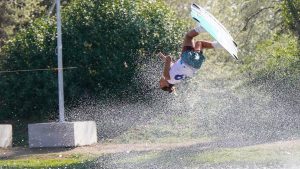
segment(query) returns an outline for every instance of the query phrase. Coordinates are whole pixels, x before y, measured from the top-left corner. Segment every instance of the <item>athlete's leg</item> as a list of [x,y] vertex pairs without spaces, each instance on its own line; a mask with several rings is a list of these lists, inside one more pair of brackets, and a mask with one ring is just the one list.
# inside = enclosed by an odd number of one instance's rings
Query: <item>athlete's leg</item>
[[204,32],[206,31],[199,25],[199,26],[193,29],[186,33],[183,44],[182,47],[183,45],[183,51],[185,47],[188,46],[195,48],[193,47],[195,47],[194,36],[195,38],[198,34],[199,36],[199,33]]
[[195,47],[193,46],[195,46],[194,41],[194,39],[193,38],[197,36],[199,33],[194,30],[196,29],[194,29],[190,30],[190,31],[186,33],[183,43],[183,48],[187,46]]
[[221,48],[224,48],[216,41],[211,42],[207,41],[197,41],[195,44],[195,51],[201,51],[204,49]]
[[204,49],[209,49],[214,48],[211,42],[205,41],[197,41],[195,44],[194,50],[197,51],[202,51]]

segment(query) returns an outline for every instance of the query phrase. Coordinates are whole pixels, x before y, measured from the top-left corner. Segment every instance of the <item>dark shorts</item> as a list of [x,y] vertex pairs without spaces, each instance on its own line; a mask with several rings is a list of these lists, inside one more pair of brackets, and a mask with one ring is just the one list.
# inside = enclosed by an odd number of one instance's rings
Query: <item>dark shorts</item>
[[193,47],[191,46],[184,46],[182,50],[181,57],[182,61],[186,64],[196,69],[199,69],[205,60],[205,56],[204,56],[202,51],[195,51]]

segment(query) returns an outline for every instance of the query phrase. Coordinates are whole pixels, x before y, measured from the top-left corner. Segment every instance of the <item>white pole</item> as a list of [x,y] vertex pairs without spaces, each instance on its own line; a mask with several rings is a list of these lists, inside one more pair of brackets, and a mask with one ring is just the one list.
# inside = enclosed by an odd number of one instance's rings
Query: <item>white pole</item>
[[64,112],[64,98],[63,81],[63,70],[62,53],[62,45],[61,28],[61,23],[60,6],[60,0],[56,0],[57,24],[57,41],[58,59],[58,80],[59,104],[59,120],[60,122],[64,122],[65,121]]

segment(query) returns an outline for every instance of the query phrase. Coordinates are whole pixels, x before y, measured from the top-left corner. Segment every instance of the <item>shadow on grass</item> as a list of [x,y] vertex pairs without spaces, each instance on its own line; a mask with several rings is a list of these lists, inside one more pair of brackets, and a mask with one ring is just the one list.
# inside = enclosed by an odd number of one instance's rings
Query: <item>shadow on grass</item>
[[[191,146],[185,147],[175,148],[168,150],[145,151],[139,152],[134,151],[107,155],[99,157],[97,160],[87,165],[90,168],[101,168],[112,169],[116,168],[137,169],[146,169],[150,168],[161,169],[173,169],[196,168],[224,168],[222,169],[231,168],[263,168],[270,169],[288,168],[300,166],[299,159],[300,161],[300,140],[297,140],[297,145],[293,146],[290,146],[291,142],[287,141],[284,145],[278,143],[270,142],[263,145],[252,144],[248,144],[236,146],[227,144],[227,140],[221,140],[213,142],[196,144]],[[291,154],[286,154],[287,151]]]

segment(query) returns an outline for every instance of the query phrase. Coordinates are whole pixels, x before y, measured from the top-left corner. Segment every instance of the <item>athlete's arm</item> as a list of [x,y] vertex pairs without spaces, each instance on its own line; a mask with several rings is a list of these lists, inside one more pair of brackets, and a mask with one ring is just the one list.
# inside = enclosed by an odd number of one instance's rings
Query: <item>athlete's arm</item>
[[165,58],[165,62],[164,66],[163,75],[164,76],[166,80],[170,80],[171,78],[170,77],[170,73],[169,73],[172,61],[171,57],[170,56],[166,56]]
[[167,61],[166,60],[166,56],[164,55],[160,52],[159,51],[158,55],[163,62]]

